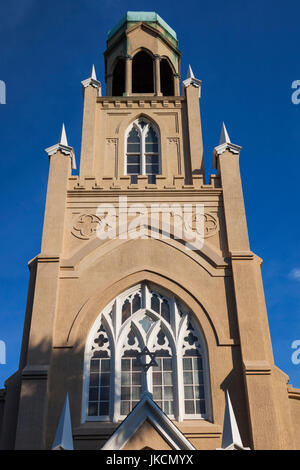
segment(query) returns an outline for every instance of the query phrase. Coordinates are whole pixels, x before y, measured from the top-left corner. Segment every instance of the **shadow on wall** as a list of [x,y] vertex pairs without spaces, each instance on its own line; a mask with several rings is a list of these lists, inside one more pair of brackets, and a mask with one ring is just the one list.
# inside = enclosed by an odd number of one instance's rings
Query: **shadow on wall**
[[[82,384],[84,357],[84,349],[75,345],[63,348],[53,348],[50,364],[43,363],[43,358],[51,346],[49,342],[43,341],[30,351],[30,357],[39,358],[34,364],[28,364],[6,380],[5,385],[5,402],[2,414],[2,427],[0,422],[0,450],[21,449],[51,449],[67,393],[69,393],[72,424],[73,429],[80,425],[82,396]],[[99,439],[98,449],[101,446]]]

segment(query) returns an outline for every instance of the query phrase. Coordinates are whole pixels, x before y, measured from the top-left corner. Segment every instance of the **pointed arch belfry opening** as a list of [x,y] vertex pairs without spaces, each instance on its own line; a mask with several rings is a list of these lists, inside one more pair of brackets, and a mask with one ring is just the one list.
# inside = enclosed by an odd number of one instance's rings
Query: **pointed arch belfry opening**
[[154,63],[151,54],[144,50],[142,50],[135,54],[132,60],[132,93],[154,93]]
[[[117,421],[126,417],[139,402],[144,392],[151,393],[156,404],[171,418],[179,420],[208,418],[210,414],[210,395],[208,367],[208,358],[205,340],[201,329],[193,314],[184,303],[171,293],[155,284],[143,282],[132,287],[116,297],[98,316],[88,336],[85,352],[85,361],[82,421]],[[155,358],[155,364],[147,369],[147,357],[138,357],[146,348]]]
[[161,92],[163,96],[174,96],[174,74],[172,69],[167,59],[163,57],[160,61],[160,76]]
[[112,84],[112,95],[115,96],[122,96],[125,92],[125,62],[124,58],[119,58],[116,63],[113,71]]

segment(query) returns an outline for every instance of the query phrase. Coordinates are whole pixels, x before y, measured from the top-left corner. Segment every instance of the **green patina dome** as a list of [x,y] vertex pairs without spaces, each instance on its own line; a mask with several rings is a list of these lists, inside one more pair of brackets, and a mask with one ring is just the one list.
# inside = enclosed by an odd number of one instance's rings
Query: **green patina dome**
[[125,23],[144,22],[152,24],[159,24],[171,37],[177,41],[177,36],[175,31],[155,12],[132,11],[128,11],[124,17],[108,32],[108,39],[110,39]]

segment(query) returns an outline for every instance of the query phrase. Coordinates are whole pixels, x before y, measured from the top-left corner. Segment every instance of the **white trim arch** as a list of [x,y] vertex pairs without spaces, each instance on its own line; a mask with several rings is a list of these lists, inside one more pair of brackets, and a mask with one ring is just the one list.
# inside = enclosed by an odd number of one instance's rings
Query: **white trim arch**
[[[128,289],[113,300],[98,316],[88,336],[85,349],[83,391],[82,421],[110,421],[117,422],[124,419],[139,402],[144,392],[152,393],[154,400],[170,418],[180,421],[187,419],[212,419],[208,356],[205,338],[194,315],[187,306],[171,293],[152,283],[142,282]],[[152,353],[156,353],[157,367],[152,366],[146,371],[139,365],[135,354],[142,351],[145,346]],[[107,406],[108,379],[106,375],[108,360],[110,360],[109,404]],[[106,367],[102,373],[101,359]],[[94,377],[97,372],[100,377]]]
[[[148,184],[155,183],[155,176],[162,173],[161,156],[161,142],[159,129],[152,121],[142,116],[141,116],[130,124],[126,130],[124,136],[124,174],[130,176],[132,184],[137,184],[137,175],[148,175]],[[129,137],[132,141],[130,142]]]

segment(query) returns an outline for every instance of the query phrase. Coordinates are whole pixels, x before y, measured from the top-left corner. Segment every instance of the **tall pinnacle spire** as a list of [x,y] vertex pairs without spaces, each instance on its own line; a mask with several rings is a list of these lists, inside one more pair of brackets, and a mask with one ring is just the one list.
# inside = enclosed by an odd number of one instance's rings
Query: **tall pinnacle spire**
[[97,80],[95,68],[94,63],[92,67],[91,77],[93,80]]
[[66,146],[68,146],[68,143],[66,135],[65,126],[63,122],[62,127],[62,128],[59,140],[59,144]]
[[68,394],[67,394],[62,413],[60,419],[55,437],[52,448],[52,450],[74,450],[73,444],[73,440],[71,420],[69,402]]
[[219,145],[226,143],[231,143],[228,133],[225,126],[224,121],[222,124],[222,128],[220,138]]
[[217,168],[217,157],[227,150],[234,154],[239,154],[242,147],[232,143],[231,142],[226,128],[224,123],[223,121],[222,126],[220,138],[219,145],[214,148],[213,155],[213,168]]
[[63,123],[58,143],[50,147],[45,149],[45,150],[49,157],[50,157],[59,151],[62,153],[71,157],[71,161],[72,169],[76,169],[76,164],[74,151],[72,147],[68,144],[65,127],[64,123]]
[[91,85],[93,87],[98,89],[98,96],[101,96],[101,85],[100,81],[97,80],[95,68],[94,64],[93,64],[91,72],[91,76],[87,79],[83,80],[81,83],[83,87],[84,88],[85,88]]
[[228,391],[226,389],[226,401],[224,419],[223,432],[221,449],[218,450],[249,450],[249,448],[244,448],[240,435],[235,416],[233,409]]
[[189,65],[188,70],[187,76],[188,80],[190,77],[191,79],[194,78],[195,78],[195,77],[192,70],[191,65]]
[[183,81],[183,84],[185,88],[186,88],[191,85],[195,86],[193,87],[199,88],[199,96],[200,98],[201,84],[201,80],[195,78],[194,74],[192,70],[191,65],[189,65],[187,75],[187,79]]

